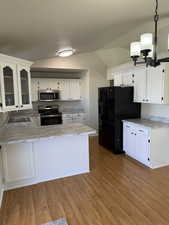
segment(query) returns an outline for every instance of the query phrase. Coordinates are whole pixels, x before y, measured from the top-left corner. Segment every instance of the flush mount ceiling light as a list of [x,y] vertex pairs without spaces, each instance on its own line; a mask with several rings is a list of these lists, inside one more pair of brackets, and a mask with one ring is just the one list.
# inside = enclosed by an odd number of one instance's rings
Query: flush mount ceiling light
[[[158,8],[158,0],[154,0],[156,1],[155,13],[154,18],[155,27],[154,38],[153,40],[153,34],[151,33],[146,33],[142,34],[140,38],[140,42],[132,42],[130,45],[130,55],[134,62],[134,65],[141,64],[146,64],[146,66],[151,66],[155,67],[159,66],[161,62],[169,62],[169,58],[166,58],[158,59],[157,55],[158,39],[158,23],[159,19]],[[143,57],[144,61],[139,61],[137,60],[141,57]],[[168,36],[168,51],[169,49],[169,34]]]
[[57,51],[56,55],[60,57],[66,57],[70,56],[74,54],[76,50],[72,48],[65,48],[63,49],[59,49],[61,50]]

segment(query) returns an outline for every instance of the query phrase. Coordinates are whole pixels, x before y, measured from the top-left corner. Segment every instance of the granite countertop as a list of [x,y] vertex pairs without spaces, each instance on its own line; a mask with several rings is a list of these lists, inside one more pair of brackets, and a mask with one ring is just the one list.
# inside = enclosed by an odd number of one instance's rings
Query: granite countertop
[[147,128],[156,129],[162,128],[166,127],[164,128],[169,128],[169,123],[157,121],[155,121],[148,119],[127,119],[122,121],[138,124],[136,125],[142,126]]
[[53,138],[57,136],[61,136],[82,135],[87,135],[96,133],[96,131],[92,128],[80,123],[75,123],[58,125],[44,126],[40,126],[38,122],[38,118],[34,117],[31,117],[31,122],[19,123],[8,123],[4,128],[0,130],[0,144],[11,143],[17,143],[30,141],[34,141],[38,140],[42,138]]

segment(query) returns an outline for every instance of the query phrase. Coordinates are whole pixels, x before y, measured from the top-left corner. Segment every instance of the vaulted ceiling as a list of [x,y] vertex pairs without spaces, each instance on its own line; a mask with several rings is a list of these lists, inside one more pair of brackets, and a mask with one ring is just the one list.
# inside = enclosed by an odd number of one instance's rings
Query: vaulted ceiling
[[[33,60],[55,56],[55,51],[63,47],[71,46],[77,50],[77,53],[88,52],[102,48],[112,46],[113,40],[116,40],[128,33],[153,18],[155,0],[6,0],[1,1],[0,12],[0,52],[11,55]],[[169,5],[168,0],[159,0],[160,13],[162,17],[167,17],[169,14]]]

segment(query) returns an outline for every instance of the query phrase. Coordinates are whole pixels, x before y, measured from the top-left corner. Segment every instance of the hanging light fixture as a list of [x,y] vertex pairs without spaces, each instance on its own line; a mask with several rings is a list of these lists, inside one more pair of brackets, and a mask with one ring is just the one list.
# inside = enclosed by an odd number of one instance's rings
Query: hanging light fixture
[[[146,66],[151,66],[155,67],[159,66],[161,62],[169,62],[169,57],[167,58],[158,59],[157,56],[158,38],[158,23],[159,19],[158,8],[158,0],[154,0],[156,1],[155,13],[154,18],[155,27],[154,38],[152,33],[146,33],[142,34],[140,38],[140,42],[132,42],[130,45],[130,55],[134,62],[134,65],[141,64],[146,64]],[[144,61],[138,61],[141,55],[142,56],[143,56]],[[169,49],[169,33],[168,35],[168,51]]]

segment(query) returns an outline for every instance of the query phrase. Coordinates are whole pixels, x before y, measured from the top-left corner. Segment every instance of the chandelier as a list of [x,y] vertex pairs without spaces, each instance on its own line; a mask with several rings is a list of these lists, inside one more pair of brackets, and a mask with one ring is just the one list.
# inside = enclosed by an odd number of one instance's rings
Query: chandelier
[[[142,34],[140,38],[140,42],[132,42],[130,45],[130,55],[134,62],[135,67],[138,64],[146,64],[146,66],[150,66],[155,67],[159,66],[161,62],[169,62],[169,57],[167,58],[158,59],[157,55],[158,39],[158,23],[159,19],[158,8],[158,0],[154,0],[156,1],[155,13],[154,18],[155,28],[154,35],[154,39],[152,33],[146,33]],[[169,34],[168,36],[168,51],[169,49]],[[138,59],[142,57],[144,59],[141,61]]]

